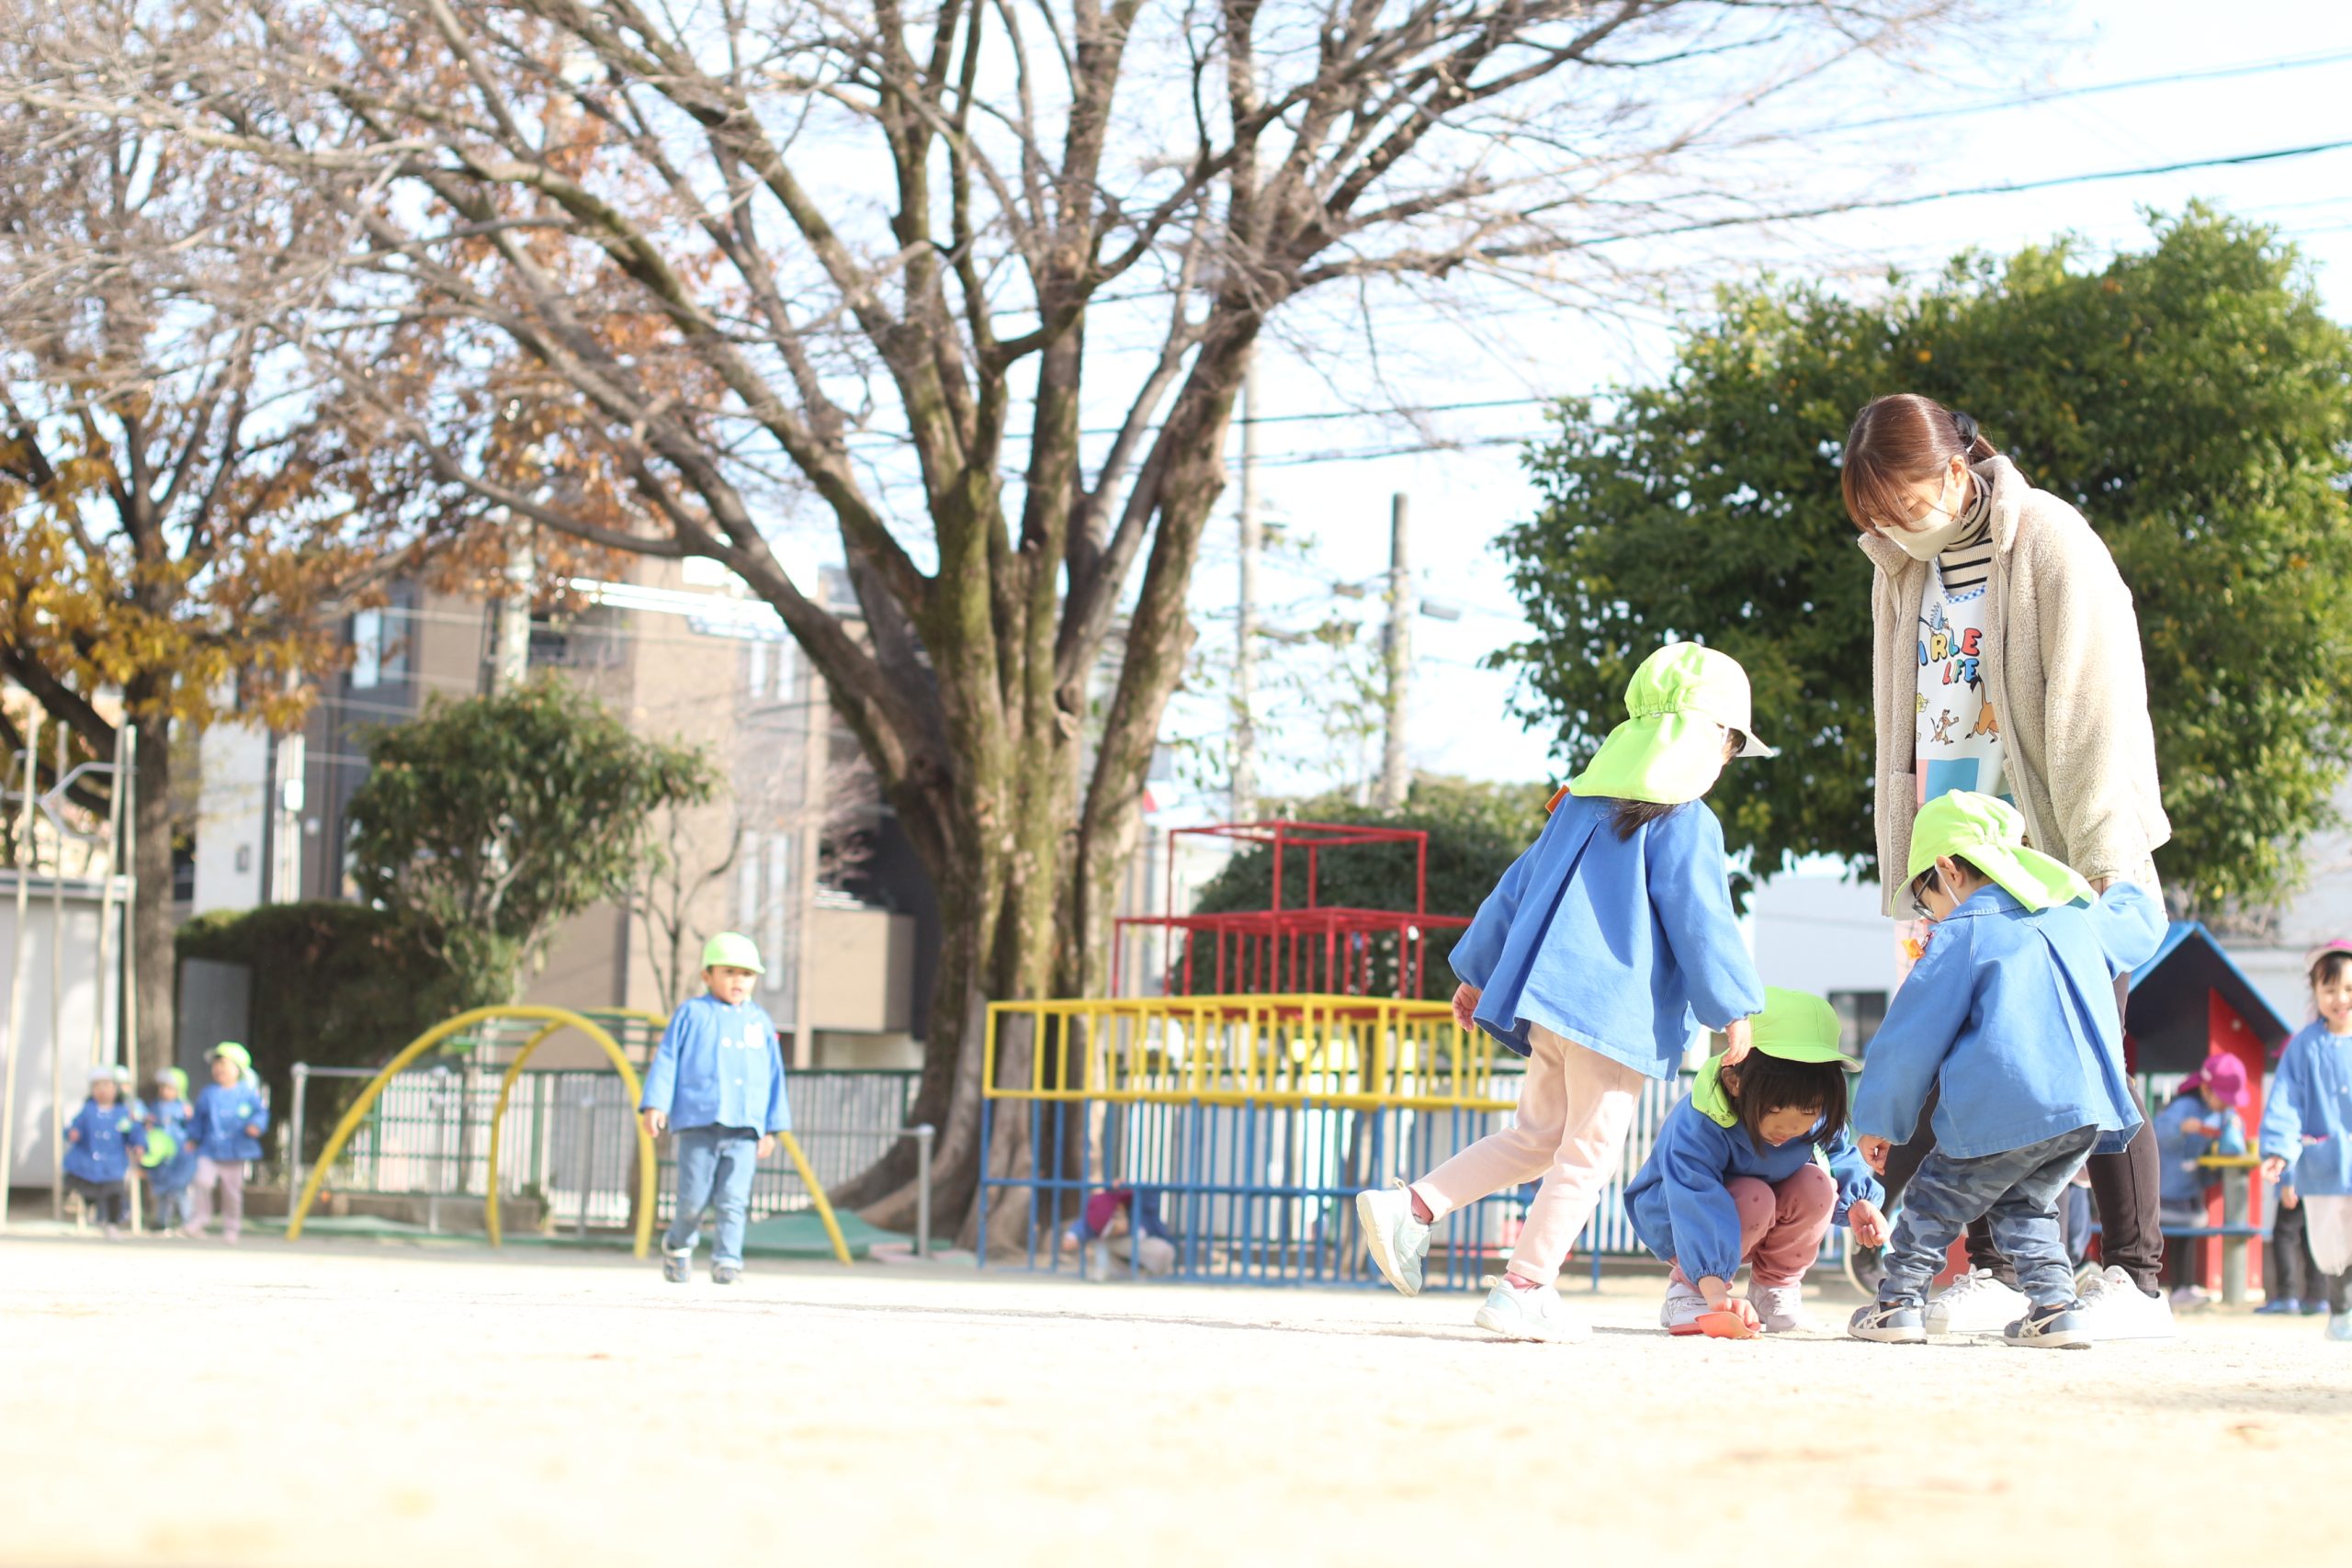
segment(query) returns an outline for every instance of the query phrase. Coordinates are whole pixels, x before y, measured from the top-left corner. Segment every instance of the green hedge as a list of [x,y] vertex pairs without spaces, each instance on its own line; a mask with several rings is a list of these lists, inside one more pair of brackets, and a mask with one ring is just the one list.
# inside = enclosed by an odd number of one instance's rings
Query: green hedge
[[[291,1112],[291,1065],[377,1066],[420,1033],[468,1007],[464,987],[397,916],[351,903],[307,902],[200,915],[179,928],[176,956],[244,964],[253,976],[247,1044],[280,1119]],[[358,1079],[314,1082],[306,1105],[306,1160],[315,1153],[337,1117],[361,1087]]]

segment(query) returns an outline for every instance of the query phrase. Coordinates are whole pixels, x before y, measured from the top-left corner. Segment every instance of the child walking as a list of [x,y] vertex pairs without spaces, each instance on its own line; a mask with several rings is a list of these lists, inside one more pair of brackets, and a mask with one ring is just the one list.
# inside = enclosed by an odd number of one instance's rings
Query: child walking
[[155,1097],[146,1107],[147,1141],[142,1162],[155,1206],[154,1224],[168,1236],[186,1237],[198,1158],[191,1129],[193,1109],[187,1099],[187,1075],[179,1067],[168,1067],[155,1074]]
[[[2244,1156],[2247,1141],[2241,1115],[2248,1096],[2245,1066],[2233,1056],[2219,1054],[2209,1055],[2199,1068],[2181,1082],[2173,1100],[2154,1117],[2160,1165],[2161,1219],[2166,1226],[2202,1227],[2208,1224],[2208,1172],[2198,1161],[2209,1154]],[[2203,1305],[2207,1293],[2195,1282],[2202,1248],[2195,1239],[2182,1239],[2172,1244],[2170,1285],[2176,1308]]]
[[702,955],[707,993],[680,1006],[668,1023],[645,1079],[639,1110],[650,1135],[671,1130],[676,1167],[673,1217],[664,1235],[664,1279],[676,1284],[688,1281],[703,1210],[716,1200],[718,1224],[710,1276],[715,1284],[731,1284],[741,1277],[746,1215],[756,1163],[775,1149],[775,1134],[790,1127],[784,1068],[776,1029],[764,1010],[748,998],[756,977],[764,971],[756,946],[748,937],[727,931],[707,941]]
[[216,1185],[220,1191],[222,1240],[236,1245],[242,1226],[245,1162],[262,1157],[260,1137],[269,1124],[269,1113],[252,1069],[250,1055],[241,1043],[224,1041],[206,1055],[212,1082],[200,1092],[191,1112],[190,1128],[197,1148],[189,1232],[200,1236],[209,1226]]
[[130,1149],[145,1146],[145,1131],[137,1107],[123,1097],[129,1074],[118,1066],[100,1063],[89,1070],[87,1099],[64,1128],[63,1174],[68,1190],[97,1214],[103,1235],[112,1241],[125,1221]]
[[[2328,1339],[2352,1343],[2352,948],[2333,942],[2317,956],[2308,972],[2320,1018],[2289,1040],[2267,1093],[2258,1137],[2264,1178],[2280,1186],[2280,1222],[2298,1210],[2317,1277],[2302,1284],[2304,1309],[2322,1297],[2328,1314]],[[2292,1236],[2282,1237],[2275,1227],[2272,1247],[2295,1245]]]
[[[1702,1316],[1730,1310],[1768,1333],[1786,1333],[1813,1327],[1801,1308],[1802,1282],[1832,1224],[1849,1224],[1863,1246],[1883,1246],[1883,1191],[1848,1134],[1848,1073],[1860,1067],[1841,1055],[1838,1016],[1826,998],[1805,993],[1767,987],[1765,1009],[1752,1021],[1752,1051],[1736,1066],[1713,1058],[1698,1072],[1690,1096],[1668,1111],[1650,1156],[1624,1192],[1627,1213],[1643,1244],[1673,1269],[1659,1322],[1674,1335],[1699,1335]],[[1730,1294],[1733,1279],[1743,1262],[1752,1265],[1751,1289],[1746,1301]]]
[[1764,1007],[1763,989],[1734,920],[1720,821],[1699,803],[1732,757],[1775,755],[1753,736],[1747,676],[1731,657],[1685,642],[1657,650],[1639,666],[1626,690],[1629,720],[1615,727],[1586,771],[1570,783],[1535,843],[1507,870],[1449,957],[1462,983],[1453,1000],[1457,1023],[1487,1032],[1527,1063],[1514,1125],[1475,1143],[1412,1185],[1358,1193],[1357,1210],[1372,1257],[1390,1283],[1408,1296],[1419,1292],[1433,1225],[1446,1214],[1507,1188],[1542,1178],[1505,1273],[1475,1316],[1478,1325],[1508,1338],[1566,1341],[1589,1337],[1589,1327],[1569,1315],[1553,1283],[1618,1161],[1643,1084],[1677,1072],[1697,1021],[1729,1035],[1725,1061],[1737,1064],[1750,1049],[1749,1018]]
[[2071,1348],[2093,1342],[2060,1234],[2055,1201],[2093,1151],[2120,1148],[2143,1121],[2123,1069],[2114,979],[2154,955],[2165,930],[2163,909],[2137,885],[2120,882],[2094,902],[2089,884],[2062,862],[2025,847],[2022,817],[2007,802],[1974,792],[1950,792],[1920,808],[1906,864],[1914,907],[1935,929],[1869,1050],[1853,1111],[1863,1156],[1882,1171],[1891,1145],[1912,1139],[1932,1093],[1935,1144],[1906,1187],[1875,1303],[1856,1310],[1849,1332],[1860,1339],[1901,1343],[1927,1340],[1926,1292],[1952,1242],[1977,1217],[1987,1217],[2001,1254],[2014,1264],[2030,1308],[2004,1330],[2010,1345]]

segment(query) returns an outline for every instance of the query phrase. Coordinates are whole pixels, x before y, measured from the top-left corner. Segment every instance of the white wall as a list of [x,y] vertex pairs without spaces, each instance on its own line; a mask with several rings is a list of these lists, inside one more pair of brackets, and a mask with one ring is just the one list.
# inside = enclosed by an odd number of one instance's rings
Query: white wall
[[[51,1136],[52,1062],[65,1116],[73,1115],[86,1096],[86,1075],[93,1059],[93,1008],[96,996],[98,903],[69,884],[64,903],[64,942],[58,1017],[53,1029],[51,1010],[53,921],[49,878],[36,876],[30,887],[24,960],[21,1039],[15,1043],[12,1094],[0,1094],[0,1112],[14,1125],[8,1186],[45,1189],[51,1187],[57,1155]],[[0,1036],[6,1033],[7,998],[17,956],[16,884],[14,873],[0,873]],[[119,987],[111,975],[105,991],[108,1051],[119,1049],[117,1030]],[[119,959],[122,932],[118,926],[113,952]],[[8,1044],[0,1042],[0,1061],[5,1059]]]
[[220,908],[251,908],[263,902],[265,820],[268,803],[269,742],[266,729],[225,721],[208,728],[199,739],[200,779],[196,835],[194,914]]
[[1875,883],[1847,883],[1833,874],[1794,873],[1778,876],[1759,888],[1750,901],[1753,955],[1766,985],[1825,994],[1834,991],[1883,991],[1891,995],[1898,983],[1894,924],[1880,913],[1881,890]]

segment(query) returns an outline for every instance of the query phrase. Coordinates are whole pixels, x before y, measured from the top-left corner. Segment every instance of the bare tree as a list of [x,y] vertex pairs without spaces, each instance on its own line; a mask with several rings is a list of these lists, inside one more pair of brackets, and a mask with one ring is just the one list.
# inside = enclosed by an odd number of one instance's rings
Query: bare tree
[[[655,0],[186,0],[176,6],[104,0],[42,28],[7,96],[41,115],[125,117],[300,176],[335,218],[307,235],[309,288],[288,293],[306,340],[339,369],[359,371],[382,336],[435,322],[461,365],[507,387],[579,462],[610,477],[636,513],[624,526],[588,524],[525,472],[486,467],[465,434],[407,402],[385,407],[450,491],[614,548],[723,561],[776,609],[816,666],[939,888],[945,937],[916,1117],[940,1124],[938,1189],[951,1206],[975,1190],[983,1007],[990,998],[1085,993],[1100,986],[1114,887],[1136,840],[1141,780],[1194,637],[1184,608],[1244,360],[1271,319],[1300,296],[1497,275],[1591,305],[1644,260],[1643,236],[1758,215],[1730,128],[1775,96],[1951,17],[1952,0],[1227,0],[1216,4],[1020,0],[673,6]],[[763,536],[790,495],[830,520],[867,632],[856,637],[782,569]],[[906,1201],[904,1153],[850,1190],[887,1220]]]

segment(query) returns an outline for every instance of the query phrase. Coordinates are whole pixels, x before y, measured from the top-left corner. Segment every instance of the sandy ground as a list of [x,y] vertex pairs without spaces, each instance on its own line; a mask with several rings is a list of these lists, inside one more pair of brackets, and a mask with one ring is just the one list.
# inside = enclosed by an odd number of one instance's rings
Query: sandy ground
[[1979,1564],[2024,1550],[2065,1563],[2299,1562],[2345,1534],[2343,1478],[2352,1449],[2352,1348],[2324,1343],[2313,1320],[2201,1314],[2172,1346],[2029,1353],[1985,1342],[1877,1348],[1827,1335],[1738,1344],[1669,1339],[1655,1328],[1656,1287],[1630,1280],[1571,1296],[1600,1329],[1581,1348],[1498,1344],[1469,1325],[1474,1298],[1082,1283],[944,1266],[763,1267],[735,1288],[673,1287],[628,1259],[248,1239],[243,1247],[0,1236],[0,1563],[589,1564],[632,1562],[1340,1562],[1523,1561],[1802,1562],[1840,1556]]

